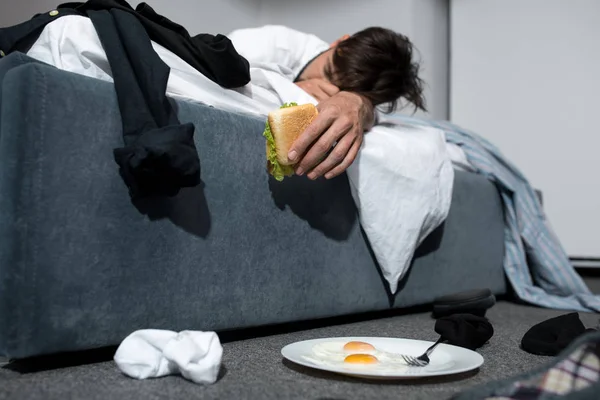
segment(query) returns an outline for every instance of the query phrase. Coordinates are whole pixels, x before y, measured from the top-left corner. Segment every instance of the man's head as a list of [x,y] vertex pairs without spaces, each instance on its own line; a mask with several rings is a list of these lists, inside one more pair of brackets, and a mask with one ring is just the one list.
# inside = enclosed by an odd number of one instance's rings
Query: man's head
[[346,35],[332,44],[330,50],[322,54],[315,62],[314,67],[319,69],[323,76],[341,90],[358,93],[366,97],[376,106],[384,104],[388,105],[387,111],[390,112],[396,109],[399,99],[403,98],[414,105],[416,109],[425,110],[425,101],[423,95],[423,82],[419,76],[419,64],[413,61],[413,45],[407,37],[384,28],[372,27],[361,31],[351,36]]

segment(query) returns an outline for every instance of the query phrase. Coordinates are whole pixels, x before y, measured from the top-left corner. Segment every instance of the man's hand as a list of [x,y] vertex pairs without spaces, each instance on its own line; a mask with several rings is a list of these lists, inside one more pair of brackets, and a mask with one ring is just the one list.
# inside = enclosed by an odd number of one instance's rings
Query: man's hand
[[317,105],[319,114],[311,124],[294,143],[288,155],[289,160],[296,161],[296,174],[302,175],[308,171],[308,177],[313,180],[324,175],[328,180],[343,173],[352,163],[355,159],[362,143],[364,131],[371,128],[374,120],[374,108],[368,99],[360,95],[349,92],[340,92]]
[[302,81],[296,82],[296,85],[303,89],[307,93],[312,96],[319,102],[325,101],[331,97],[339,92],[339,89],[334,85],[327,81],[323,79],[310,79]]

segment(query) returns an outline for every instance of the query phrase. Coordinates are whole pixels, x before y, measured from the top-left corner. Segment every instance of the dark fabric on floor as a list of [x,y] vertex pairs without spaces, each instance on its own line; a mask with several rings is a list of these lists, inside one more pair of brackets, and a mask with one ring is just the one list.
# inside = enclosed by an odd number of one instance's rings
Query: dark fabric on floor
[[[137,381],[121,376],[114,363],[110,362],[24,374],[4,368],[0,369],[0,399],[61,399],[68,398],[97,400],[126,398],[131,400],[174,399],[300,399],[305,400],[316,399],[429,399],[442,400],[475,385],[520,374],[547,362],[549,358],[529,354],[519,348],[521,338],[531,326],[546,319],[563,314],[564,312],[517,305],[501,302],[490,310],[487,315],[494,327],[495,333],[490,343],[478,350],[485,357],[485,363],[477,373],[432,380],[395,382],[364,381],[318,372],[281,361],[280,351],[282,347],[295,341],[330,336],[391,336],[435,341],[438,337],[433,328],[435,323],[429,313],[415,314],[395,317],[228,343],[224,345],[224,374],[218,383],[203,388],[178,377],[170,377],[146,381]],[[597,324],[598,315],[580,314],[583,323],[589,326]]]
[[453,314],[441,318],[437,320],[434,329],[448,344],[466,348],[471,350],[475,350],[483,346],[492,338],[494,333],[493,326],[486,318],[470,314]]
[[539,355],[555,356],[569,346],[573,341],[586,332],[586,328],[580,319],[578,313],[569,313],[542,322],[535,325],[524,335],[521,345],[522,349],[531,353]]

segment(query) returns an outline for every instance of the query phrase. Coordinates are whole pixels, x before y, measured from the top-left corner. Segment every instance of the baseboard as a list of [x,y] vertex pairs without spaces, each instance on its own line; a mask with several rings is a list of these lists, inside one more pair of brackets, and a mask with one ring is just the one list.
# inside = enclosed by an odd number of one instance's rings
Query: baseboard
[[573,266],[578,269],[600,269],[600,258],[594,257],[570,257],[570,260]]

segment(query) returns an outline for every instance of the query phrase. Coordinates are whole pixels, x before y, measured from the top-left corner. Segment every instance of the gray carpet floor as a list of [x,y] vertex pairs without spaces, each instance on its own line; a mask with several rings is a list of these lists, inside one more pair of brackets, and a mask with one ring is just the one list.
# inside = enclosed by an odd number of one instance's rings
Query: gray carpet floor
[[[145,400],[160,399],[300,399],[304,400],[365,399],[427,399],[444,400],[456,393],[475,385],[528,371],[541,364],[550,362],[550,358],[531,355],[519,348],[521,337],[534,324],[566,312],[534,308],[501,301],[487,313],[495,329],[495,334],[490,342],[478,351],[485,357],[485,364],[477,371],[462,375],[429,380],[388,382],[359,380],[304,368],[282,360],[280,350],[285,345],[299,340],[336,336],[384,336],[431,340],[438,339],[433,329],[435,321],[426,313],[404,315],[302,331],[229,342],[224,344],[223,370],[218,383],[205,387],[193,384],[179,377],[171,377],[142,381],[127,378],[120,373],[112,361],[26,373],[19,372],[9,365],[0,368],[0,399],[99,399],[141,399]],[[598,314],[579,314],[586,327],[595,327],[598,323]]]

